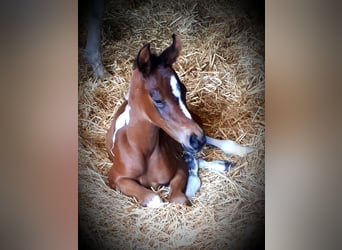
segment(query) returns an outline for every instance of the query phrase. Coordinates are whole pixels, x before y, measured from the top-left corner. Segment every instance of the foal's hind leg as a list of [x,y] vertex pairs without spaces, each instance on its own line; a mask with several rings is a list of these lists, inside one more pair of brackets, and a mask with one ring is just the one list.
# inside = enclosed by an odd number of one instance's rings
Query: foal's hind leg
[[235,165],[231,163],[231,162],[218,160],[212,161],[204,161],[206,160],[200,158],[198,159],[193,155],[189,153],[185,153],[184,158],[189,170],[189,175],[187,183],[186,192],[185,192],[187,197],[191,200],[192,198],[197,192],[200,189],[201,183],[200,179],[198,175],[198,169],[200,168],[204,168],[213,171],[226,171],[230,170]]
[[254,148],[246,146],[243,146],[239,144],[234,141],[230,140],[221,140],[206,136],[206,143],[214,146],[219,148],[227,154],[231,154],[240,156],[241,157],[242,157],[254,151]]
[[189,153],[185,153],[183,157],[185,161],[189,171],[189,175],[188,177],[186,191],[185,193],[189,200],[190,199],[191,201],[192,198],[199,189],[200,189],[201,183],[200,179],[198,175],[198,170],[199,168],[198,161],[195,156],[195,155]]
[[216,160],[211,161],[207,161],[201,158],[198,159],[198,164],[199,168],[202,168],[213,171],[218,171],[223,172],[228,171],[236,166],[232,163],[228,161]]

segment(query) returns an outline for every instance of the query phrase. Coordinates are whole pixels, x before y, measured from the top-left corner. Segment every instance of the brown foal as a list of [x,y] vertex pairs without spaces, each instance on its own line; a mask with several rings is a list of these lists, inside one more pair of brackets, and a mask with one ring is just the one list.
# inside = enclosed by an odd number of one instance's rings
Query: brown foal
[[[204,163],[205,167],[218,166],[218,170],[227,170],[230,165],[229,162],[216,161],[213,166],[204,161],[198,161],[194,155],[205,145],[207,140],[213,145],[219,141],[206,136],[197,122],[198,118],[188,110],[185,99],[186,89],[178,77],[172,66],[179,55],[181,48],[181,43],[177,35],[172,35],[173,43],[158,56],[150,52],[150,43],[142,47],[139,52],[135,61],[135,65],[130,83],[128,97],[116,113],[106,138],[106,145],[108,153],[113,165],[108,174],[110,187],[119,190],[125,194],[136,198],[142,206],[159,207],[163,204],[162,198],[150,189],[163,185],[170,185],[169,202],[191,205],[189,200],[196,193],[200,186],[200,182],[197,173],[199,163]],[[230,146],[230,153],[235,153],[243,155],[250,152],[248,148],[236,145],[231,140],[226,140]]]

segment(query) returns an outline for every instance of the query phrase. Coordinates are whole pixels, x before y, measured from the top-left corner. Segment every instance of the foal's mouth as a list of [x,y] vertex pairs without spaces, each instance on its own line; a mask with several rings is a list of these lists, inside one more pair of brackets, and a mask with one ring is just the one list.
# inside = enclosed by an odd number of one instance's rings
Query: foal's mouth
[[182,145],[183,149],[188,153],[192,154],[196,154],[197,152],[201,151],[204,146],[206,143],[206,136],[203,134],[201,138],[199,138],[194,134],[192,134],[189,139],[189,145],[191,146],[187,146],[183,144]]

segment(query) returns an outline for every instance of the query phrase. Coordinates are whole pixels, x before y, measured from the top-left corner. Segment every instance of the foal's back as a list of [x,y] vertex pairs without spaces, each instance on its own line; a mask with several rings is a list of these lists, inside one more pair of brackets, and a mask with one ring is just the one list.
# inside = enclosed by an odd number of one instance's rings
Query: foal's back
[[128,103],[127,100],[119,107],[119,108],[116,113],[115,113],[110,127],[107,132],[106,137],[106,146],[107,152],[111,161],[113,161],[114,153],[113,154],[114,142],[113,137],[116,130],[116,122],[118,118],[124,111]]

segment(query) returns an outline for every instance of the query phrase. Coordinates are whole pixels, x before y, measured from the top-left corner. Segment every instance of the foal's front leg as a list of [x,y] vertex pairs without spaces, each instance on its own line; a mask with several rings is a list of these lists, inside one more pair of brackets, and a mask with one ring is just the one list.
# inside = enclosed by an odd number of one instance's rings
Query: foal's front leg
[[120,178],[116,181],[116,185],[125,195],[132,196],[136,198],[137,198],[141,205],[144,206],[156,208],[160,207],[164,204],[161,198],[156,194],[152,191],[139,184],[139,183],[132,179],[128,178]]
[[186,196],[184,192],[185,192],[187,181],[187,176],[186,172],[182,169],[178,169],[174,177],[171,179],[170,184],[170,190],[169,201],[173,203],[177,203],[184,204],[190,206],[191,204],[189,200]]

